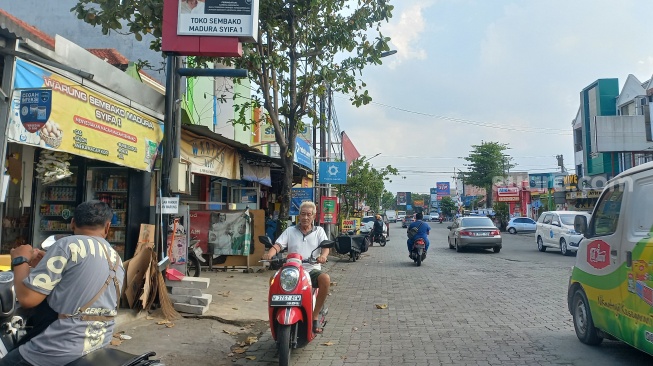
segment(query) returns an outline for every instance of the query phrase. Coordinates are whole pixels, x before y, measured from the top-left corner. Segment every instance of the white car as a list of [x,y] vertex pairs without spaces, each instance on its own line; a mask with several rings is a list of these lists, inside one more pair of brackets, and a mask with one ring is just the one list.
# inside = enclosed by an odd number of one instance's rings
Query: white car
[[507,231],[511,234],[515,234],[519,232],[535,232],[537,228],[537,222],[531,218],[523,217],[517,217],[511,219],[508,223],[507,227]]
[[423,214],[423,218],[422,220],[426,222],[431,221],[432,217],[431,219],[431,214]]
[[589,222],[590,214],[582,211],[546,211],[541,214],[538,220],[535,234],[538,250],[543,253],[549,247],[557,249],[564,255],[568,255],[578,250],[578,245],[583,236],[574,230],[574,222],[576,215],[585,215]]
[[439,221],[440,216],[439,213],[434,212],[430,214],[430,221]]

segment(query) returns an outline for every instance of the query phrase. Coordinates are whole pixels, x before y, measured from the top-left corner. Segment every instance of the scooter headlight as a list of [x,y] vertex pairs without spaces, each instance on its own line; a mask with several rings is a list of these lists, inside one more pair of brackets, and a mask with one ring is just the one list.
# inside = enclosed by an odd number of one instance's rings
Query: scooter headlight
[[299,281],[300,273],[298,269],[293,267],[294,268],[286,268],[282,270],[280,277],[280,284],[283,290],[287,292],[294,290],[297,285]]

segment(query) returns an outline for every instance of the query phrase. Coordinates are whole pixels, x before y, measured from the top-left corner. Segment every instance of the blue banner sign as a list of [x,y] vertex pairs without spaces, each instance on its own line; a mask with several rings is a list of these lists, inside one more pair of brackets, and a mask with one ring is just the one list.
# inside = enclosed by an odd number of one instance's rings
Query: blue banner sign
[[314,201],[314,188],[291,188],[291,203],[289,211],[289,215],[294,216],[299,215],[299,208],[302,202],[307,201]]
[[437,182],[436,185],[436,191],[438,196],[449,196],[450,194],[450,183],[448,182]]
[[318,183],[335,184],[347,184],[347,169],[346,162],[319,162],[319,176]]
[[314,168],[313,160],[314,156],[313,150],[309,143],[301,138],[297,138],[296,141],[295,148],[294,161],[300,165],[307,167],[312,172]]
[[34,133],[41,129],[48,120],[52,109],[52,89],[29,89],[27,90],[22,90],[20,96],[20,118],[21,122],[27,131]]

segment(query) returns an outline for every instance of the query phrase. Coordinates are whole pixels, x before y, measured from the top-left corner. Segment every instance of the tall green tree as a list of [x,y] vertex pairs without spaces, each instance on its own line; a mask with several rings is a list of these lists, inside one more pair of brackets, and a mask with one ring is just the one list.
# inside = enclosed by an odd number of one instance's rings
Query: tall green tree
[[511,164],[512,158],[503,152],[509,149],[507,144],[496,142],[483,142],[479,145],[473,145],[469,155],[463,159],[470,163],[465,165],[469,171],[462,173],[465,184],[469,184],[486,189],[486,203],[487,207],[492,207],[492,185],[506,176],[508,171],[516,165]]
[[[248,70],[251,80],[257,86],[251,101],[238,110],[234,124],[250,125],[254,122],[246,112],[251,106],[264,106],[270,123],[275,127],[275,142],[279,145],[284,174],[281,184],[281,217],[287,217],[292,184],[295,143],[298,132],[304,128],[303,117],[311,118],[314,125],[318,124],[316,109],[309,103],[313,96],[324,96],[333,91],[348,95],[353,105],[360,106],[369,103],[372,99],[360,77],[363,69],[370,64],[381,64],[382,53],[389,51],[388,40],[381,32],[381,25],[391,19],[393,7],[388,0],[369,0],[354,2],[339,0],[263,0],[259,2],[259,27],[258,42],[243,44],[243,56],[239,58],[219,59],[221,63]],[[105,34],[114,31],[133,34],[139,41],[145,34],[152,34],[155,38],[150,47],[159,51],[163,9],[163,0],[126,1],[122,0],[78,0],[77,5],[71,9],[81,19],[95,26],[100,26]]]
[[457,211],[457,206],[456,204],[450,196],[445,196],[441,199],[440,204],[440,209],[442,213],[446,216],[450,215],[456,211]]
[[359,205],[364,203],[377,210],[380,201],[383,202],[384,193],[390,193],[385,190],[385,182],[391,182],[392,176],[398,175],[398,170],[389,165],[379,169],[375,168],[362,157],[353,161],[348,170],[347,184],[337,186],[338,191],[343,199],[344,217],[348,217],[353,211],[357,210]]
[[386,190],[384,190],[382,197],[382,202],[381,206],[385,209],[396,209],[396,197],[390,192]]

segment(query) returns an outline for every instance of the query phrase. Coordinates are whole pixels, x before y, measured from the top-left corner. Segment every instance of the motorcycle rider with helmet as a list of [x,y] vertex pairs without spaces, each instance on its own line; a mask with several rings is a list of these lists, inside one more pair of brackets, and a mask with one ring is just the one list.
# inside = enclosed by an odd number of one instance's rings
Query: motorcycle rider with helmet
[[372,232],[373,237],[372,241],[380,241],[380,239],[379,239],[383,234],[383,227],[385,224],[381,218],[381,214],[376,214]]

